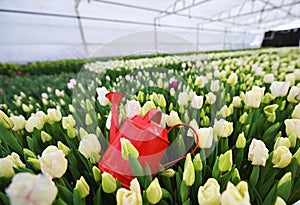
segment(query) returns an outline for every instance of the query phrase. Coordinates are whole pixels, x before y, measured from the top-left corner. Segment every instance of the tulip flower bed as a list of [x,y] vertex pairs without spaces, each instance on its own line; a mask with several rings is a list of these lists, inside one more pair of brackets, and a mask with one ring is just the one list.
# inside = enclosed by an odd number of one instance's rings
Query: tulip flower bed
[[[195,54],[87,63],[79,74],[65,73],[33,76],[19,75],[12,77],[0,76],[0,204],[121,204],[223,204],[263,204],[267,205],[292,204],[300,199],[300,48],[282,48],[278,49],[250,50],[221,53]],[[179,123],[187,123],[196,130],[199,139],[188,129],[175,128],[168,137],[176,152],[163,157],[161,165],[185,155],[185,159],[169,164],[156,173],[151,173],[148,166],[144,170],[137,160],[140,152],[127,140],[121,139],[122,157],[129,162],[135,176],[128,187],[122,187],[120,181],[107,172],[103,172],[97,167],[107,149],[111,126],[111,104],[105,95],[112,90],[124,93],[125,97],[119,108],[120,126],[127,119],[139,114],[143,116],[153,107],[162,112],[160,126],[167,129]],[[199,140],[196,152],[191,151]]]

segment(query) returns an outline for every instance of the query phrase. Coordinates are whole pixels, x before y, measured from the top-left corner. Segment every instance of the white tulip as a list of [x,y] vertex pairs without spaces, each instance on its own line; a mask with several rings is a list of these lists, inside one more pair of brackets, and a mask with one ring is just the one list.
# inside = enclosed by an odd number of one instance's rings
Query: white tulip
[[98,97],[97,98],[100,104],[100,105],[104,106],[108,105],[110,101],[106,97],[105,95],[110,92],[103,86],[104,87],[100,87],[96,89],[96,91],[98,95]]
[[247,91],[244,97],[244,101],[246,106],[250,108],[258,108],[260,105],[262,99],[262,95],[260,91],[250,90],[251,91]]
[[238,77],[236,73],[231,73],[227,80],[227,82],[228,84],[233,86],[234,85],[237,83],[238,79]]
[[52,181],[50,176],[46,175],[36,175],[26,172],[22,172],[17,174],[13,177],[12,182],[6,190],[8,196],[12,205],[22,205],[20,204],[28,205],[30,204],[51,205],[55,199],[57,194],[58,190],[53,181]]
[[43,174],[48,173],[51,177],[55,178],[59,178],[63,176],[67,169],[67,166],[68,162],[63,151],[52,145],[50,145],[42,152],[42,156],[40,157],[39,158],[41,169],[41,170]]
[[300,88],[296,86],[292,86],[292,88],[291,88],[289,93],[287,97],[288,102],[295,103],[296,103],[300,102]]
[[233,106],[237,108],[241,108],[242,104],[242,99],[238,96],[234,96],[232,102]]
[[140,186],[138,181],[135,177],[130,183],[130,190],[124,189],[126,188],[121,188],[117,190],[116,198],[117,200],[117,205],[141,205],[143,204],[142,199]]
[[221,120],[216,120],[214,126],[213,125],[214,131],[214,135],[216,136],[223,137],[227,137],[231,135],[233,131],[233,123],[231,122],[229,122],[223,119],[219,119]]
[[221,205],[241,205],[239,204],[246,205],[250,205],[250,198],[248,190],[248,186],[246,182],[244,181],[242,181],[238,183],[236,187],[230,182],[228,182],[226,189],[222,194],[221,199]]
[[220,191],[220,185],[219,185],[217,180],[213,178],[209,178],[206,183],[202,186],[199,187],[198,194],[198,201],[199,205],[219,205],[220,203],[221,196]]
[[288,137],[290,137],[294,135],[300,139],[300,119],[287,119],[284,121],[286,128],[286,133]]
[[31,114],[31,116],[29,118],[26,123],[25,128],[28,131],[26,132],[32,133],[35,127],[36,128],[39,130],[42,130],[44,126],[44,122],[45,123],[37,114]]
[[200,109],[203,105],[203,96],[199,96],[195,95],[194,96],[191,102],[191,107],[196,109]]
[[287,75],[286,73],[285,80],[286,82],[290,82],[291,87],[292,86],[295,85],[295,77],[294,73],[288,73]]
[[[199,123],[194,119],[190,121],[189,125],[195,129],[196,130],[200,127],[198,125]],[[189,129],[187,135],[187,136],[192,137],[194,136],[194,133],[192,129]]]
[[274,82],[275,78],[273,74],[266,74],[263,79],[263,82],[268,84],[272,84],[270,83]]
[[215,103],[216,101],[216,95],[215,95],[211,92],[209,92],[209,93],[205,95],[207,103],[211,105]]
[[213,80],[212,82],[211,80],[210,90],[213,92],[218,92],[220,88],[220,81],[218,80]]
[[197,133],[199,138],[198,137],[199,147],[202,148],[210,148],[212,146],[213,138],[214,140],[213,135],[213,128],[211,127],[207,127],[209,128],[202,128],[198,129]]
[[181,123],[181,121],[179,117],[177,112],[173,110],[171,111],[169,116],[166,116],[166,122],[169,127],[170,127],[177,124]]
[[188,93],[186,92],[180,92],[178,96],[178,103],[179,105],[183,105],[184,106],[188,104]]
[[287,94],[290,86],[290,82],[281,82],[275,81],[274,83],[273,81],[270,87],[271,92],[272,96],[276,98],[279,97],[285,97]]
[[267,160],[269,156],[268,152],[270,151],[266,148],[266,147],[263,141],[253,138],[249,148],[248,156],[248,160],[251,161],[252,161],[252,165],[258,165],[265,166]]
[[133,100],[128,101],[128,99],[125,106],[126,117],[129,118],[130,118],[138,114],[140,114],[141,109],[141,105],[140,105],[139,101]]
[[47,111],[48,122],[52,123],[53,122],[59,122],[62,118],[62,116],[60,111],[57,107],[57,109],[51,108],[50,107]]
[[15,131],[23,130],[25,127],[26,121],[24,117],[25,116],[19,115],[21,116],[13,116],[9,118],[13,121],[14,126],[13,126],[12,130]]
[[92,163],[97,163],[100,159],[101,145],[96,135],[92,134],[89,134],[82,138],[79,144],[79,148],[78,149],[81,154],[85,156],[84,157],[90,160],[91,160]]
[[295,119],[300,119],[300,103],[297,105],[296,105],[292,113],[292,118]]

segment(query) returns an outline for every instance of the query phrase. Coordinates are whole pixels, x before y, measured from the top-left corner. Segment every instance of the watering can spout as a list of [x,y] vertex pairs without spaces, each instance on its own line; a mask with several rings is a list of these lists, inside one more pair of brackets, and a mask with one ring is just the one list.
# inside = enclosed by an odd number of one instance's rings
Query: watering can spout
[[116,137],[119,130],[119,126],[118,111],[118,106],[123,97],[123,94],[119,92],[111,92],[107,94],[106,95],[106,96],[112,104],[112,117],[111,121],[110,136],[109,142],[111,145],[113,141]]

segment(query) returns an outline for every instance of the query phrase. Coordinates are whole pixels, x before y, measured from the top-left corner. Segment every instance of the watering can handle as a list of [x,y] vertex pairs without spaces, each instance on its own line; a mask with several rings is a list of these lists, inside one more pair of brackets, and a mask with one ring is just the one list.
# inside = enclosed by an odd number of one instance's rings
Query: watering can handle
[[143,118],[146,122],[150,122],[154,115],[155,116],[156,114],[155,120],[152,120],[158,124],[160,123],[162,115],[161,111],[154,109],[156,108],[151,108],[153,109],[149,110]]
[[[196,131],[192,126],[188,124],[180,123],[181,124],[177,124],[173,126],[167,131],[168,133],[168,134],[175,128],[181,126],[185,126],[190,128],[195,133],[196,137],[196,144],[194,148],[190,153],[191,154],[195,153],[196,149],[197,150],[199,143],[199,139],[198,135]],[[180,161],[182,159],[186,158],[186,156],[187,155],[183,156],[172,161],[162,165],[163,166],[167,166],[175,163],[176,162]]]

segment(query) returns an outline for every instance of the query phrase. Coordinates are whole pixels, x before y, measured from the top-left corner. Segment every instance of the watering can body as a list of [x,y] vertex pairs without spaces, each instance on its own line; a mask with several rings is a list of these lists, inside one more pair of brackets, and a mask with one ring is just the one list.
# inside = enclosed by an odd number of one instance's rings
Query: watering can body
[[[101,170],[109,173],[119,180],[120,184],[125,187],[129,187],[130,182],[134,177],[134,176],[131,170],[129,162],[122,157],[121,150],[121,144],[120,139],[123,138],[128,139],[134,147],[138,150],[139,154],[138,160],[143,168],[145,169],[147,163],[152,173],[158,172],[160,162],[167,148],[170,143],[168,139],[168,133],[166,129],[160,126],[157,122],[159,122],[161,114],[157,109],[152,109],[144,117],[137,115],[125,121],[114,138],[109,145],[108,149],[107,149],[98,165]],[[155,114],[156,117],[155,121],[150,120]]]
[[[125,120],[120,129],[118,127],[117,111],[119,103],[123,96],[121,93],[114,92],[107,95],[108,99],[112,102],[112,117],[110,135],[109,145],[101,160],[98,165],[102,172],[107,172],[119,180],[120,184],[129,189],[130,182],[134,177],[128,160],[125,160],[122,156],[121,149],[121,143],[120,139],[124,138],[130,141],[133,146],[138,150],[139,154],[138,160],[145,171],[146,163],[149,167],[152,174],[158,171],[160,163],[164,155],[164,154],[170,143],[168,139],[168,133],[172,128],[168,131],[159,124],[161,119],[161,112],[155,109],[152,109],[147,112],[145,116],[136,115],[129,119]],[[173,127],[179,126],[177,125]]]

